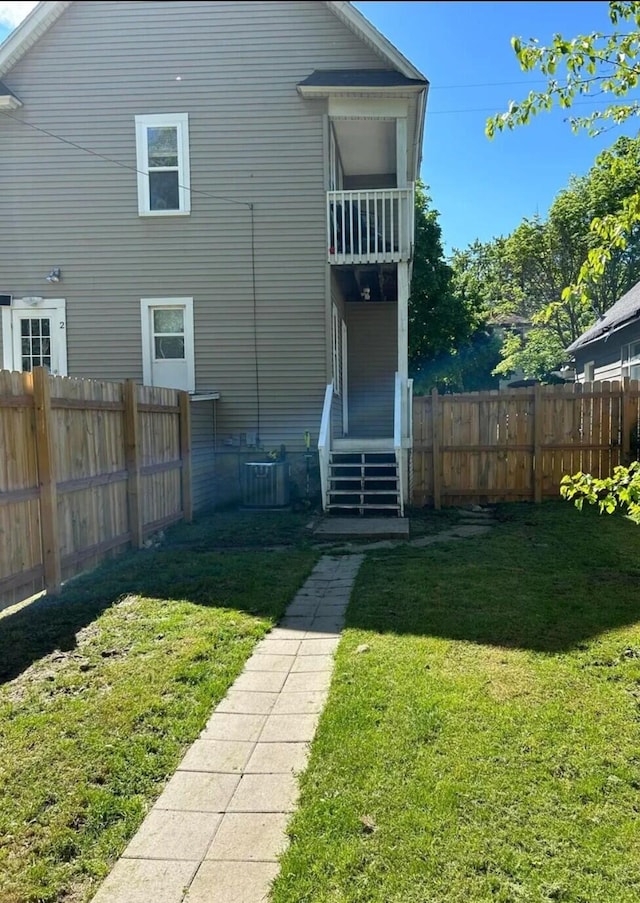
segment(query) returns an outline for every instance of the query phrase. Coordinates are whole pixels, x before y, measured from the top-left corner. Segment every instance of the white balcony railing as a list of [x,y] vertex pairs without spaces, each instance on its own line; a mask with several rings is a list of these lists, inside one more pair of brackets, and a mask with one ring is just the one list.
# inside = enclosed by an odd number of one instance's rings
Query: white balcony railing
[[340,190],[327,192],[327,217],[328,261],[334,264],[370,263],[392,263],[411,259],[414,239],[414,185],[401,189],[380,189],[349,191]]

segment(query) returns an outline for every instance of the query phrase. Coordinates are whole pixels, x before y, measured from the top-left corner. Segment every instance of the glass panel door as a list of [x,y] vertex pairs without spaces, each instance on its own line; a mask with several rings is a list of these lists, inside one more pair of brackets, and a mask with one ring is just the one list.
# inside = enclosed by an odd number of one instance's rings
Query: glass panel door
[[36,367],[42,366],[54,374],[58,372],[58,364],[53,333],[53,317],[39,312],[16,311],[14,325],[14,366],[25,372],[30,372]]

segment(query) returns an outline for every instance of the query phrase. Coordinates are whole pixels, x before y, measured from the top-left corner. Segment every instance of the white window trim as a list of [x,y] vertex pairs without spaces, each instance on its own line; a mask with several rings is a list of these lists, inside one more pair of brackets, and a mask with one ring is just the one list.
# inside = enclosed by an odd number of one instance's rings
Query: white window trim
[[152,386],[152,339],[150,321],[150,309],[158,307],[184,307],[184,325],[185,359],[187,366],[187,392],[195,393],[195,364],[194,341],[193,297],[180,297],[178,298],[151,298],[141,299],[142,362],[143,370],[143,384]]
[[[141,115],[135,116],[137,164],[138,206],[140,216],[173,216],[190,215],[191,209],[189,138],[188,113],[169,113],[167,114]],[[147,127],[177,126],[179,210],[150,210]]]
[[631,373],[631,368],[640,366],[640,351],[632,356],[631,351],[632,346],[640,345],[640,341],[636,340],[621,347],[621,377],[629,377]]
[[590,382],[594,380],[595,372],[595,361],[591,360],[593,361],[585,362],[583,370],[583,376],[584,382]]
[[66,317],[66,299],[48,299],[42,298],[28,299],[13,299],[11,306],[1,308],[2,316],[2,338],[3,368],[9,370],[22,370],[15,365],[14,356],[13,327],[12,311],[23,310],[45,313],[53,310],[56,314],[55,328],[60,338],[60,343],[58,349],[58,366],[57,375],[68,376]]

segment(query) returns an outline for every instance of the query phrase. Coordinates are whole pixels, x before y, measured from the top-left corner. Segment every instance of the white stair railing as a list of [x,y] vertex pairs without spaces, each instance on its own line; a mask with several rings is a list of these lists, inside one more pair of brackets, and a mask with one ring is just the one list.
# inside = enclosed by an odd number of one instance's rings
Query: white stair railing
[[321,421],[318,443],[319,464],[320,474],[322,504],[323,510],[327,510],[329,502],[329,482],[331,447],[331,420],[333,397],[333,383],[329,383],[326,388]]
[[399,514],[400,518],[404,516],[404,491],[403,440],[402,419],[403,393],[402,380],[400,374],[396,371],[395,376],[394,403],[394,450],[397,467],[398,481],[397,485],[398,491]]

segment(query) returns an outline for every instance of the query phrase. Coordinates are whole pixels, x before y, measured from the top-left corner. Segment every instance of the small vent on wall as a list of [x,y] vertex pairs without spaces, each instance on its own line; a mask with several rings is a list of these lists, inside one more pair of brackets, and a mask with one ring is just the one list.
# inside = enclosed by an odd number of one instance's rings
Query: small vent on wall
[[0,294],[0,307],[6,307],[11,306],[12,300],[12,295],[8,294]]

